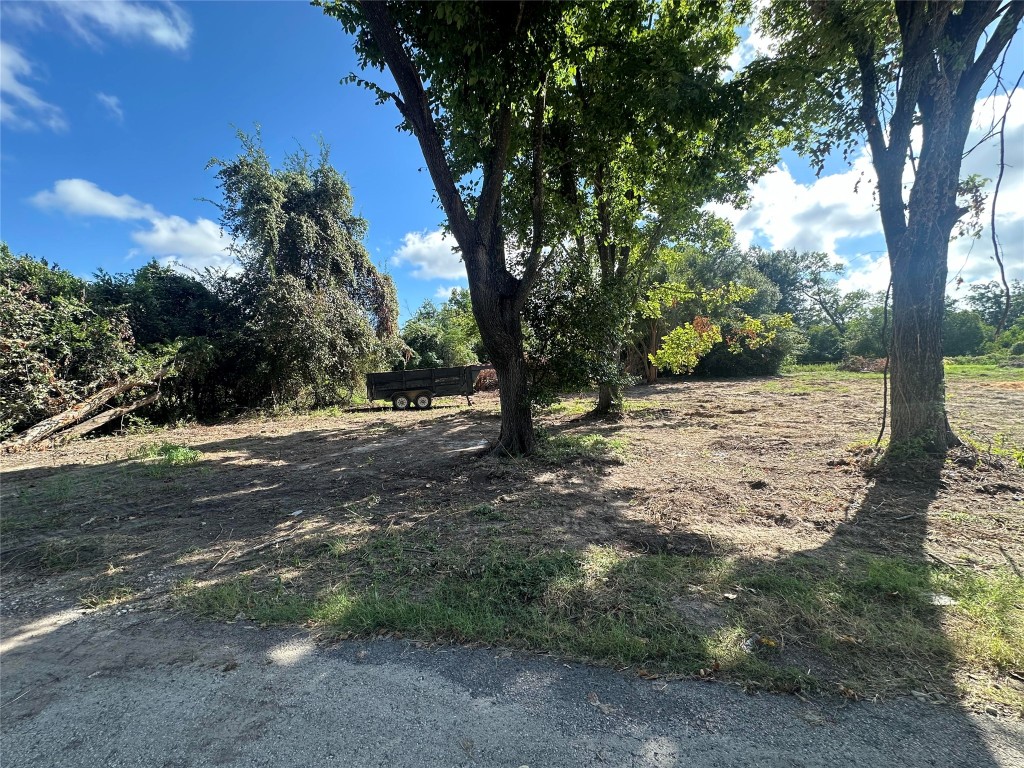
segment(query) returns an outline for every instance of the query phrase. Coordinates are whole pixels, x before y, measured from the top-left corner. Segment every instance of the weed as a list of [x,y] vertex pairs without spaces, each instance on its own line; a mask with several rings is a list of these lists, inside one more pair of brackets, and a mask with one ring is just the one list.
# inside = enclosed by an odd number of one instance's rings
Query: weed
[[131,599],[136,594],[134,589],[122,582],[101,578],[90,590],[79,596],[79,604],[84,608],[94,610],[118,604]]
[[104,548],[99,540],[92,538],[61,538],[44,542],[33,549],[31,561],[36,568],[43,571],[64,571],[93,564],[102,559],[104,552]]
[[972,434],[968,430],[964,430],[961,436],[964,442],[980,455],[1008,460],[1024,470],[1024,447],[1018,446],[1006,435],[1002,433],[996,433],[991,439],[986,442]]
[[152,423],[149,419],[134,413],[126,415],[124,423],[124,433],[130,435],[139,435],[150,434],[159,430],[160,428]]
[[612,458],[621,461],[624,455],[626,443],[623,438],[608,438],[596,433],[577,435],[552,435],[543,430],[537,430],[538,444],[537,456],[552,463],[562,463],[580,459],[591,460]]
[[132,454],[132,458],[149,459],[157,459],[156,464],[160,466],[186,466],[198,463],[204,455],[197,450],[184,446],[164,442],[159,444],[151,443],[140,447]]
[[508,515],[501,510],[490,504],[482,503],[473,507],[468,510],[468,514],[472,517],[480,519],[502,521],[508,520]]

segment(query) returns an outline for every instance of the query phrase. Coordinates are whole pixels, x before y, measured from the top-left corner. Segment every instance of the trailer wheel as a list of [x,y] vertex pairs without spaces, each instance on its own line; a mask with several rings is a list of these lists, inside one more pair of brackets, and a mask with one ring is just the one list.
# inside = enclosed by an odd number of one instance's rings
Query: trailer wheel
[[432,403],[432,398],[430,394],[426,392],[419,392],[414,397],[414,402],[417,409],[429,409]]
[[395,395],[392,399],[394,410],[405,410],[409,408],[410,404],[410,399],[406,393],[401,393]]

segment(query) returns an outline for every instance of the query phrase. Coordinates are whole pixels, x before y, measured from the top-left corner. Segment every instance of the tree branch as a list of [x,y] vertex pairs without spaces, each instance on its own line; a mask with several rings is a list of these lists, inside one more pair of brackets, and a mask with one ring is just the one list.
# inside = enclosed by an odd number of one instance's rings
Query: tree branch
[[535,100],[532,118],[532,173],[533,189],[531,203],[532,225],[532,238],[530,251],[517,292],[516,303],[518,307],[522,307],[530,290],[540,271],[544,229],[543,140],[544,118],[546,103],[547,73],[539,88]]
[[511,140],[512,110],[507,103],[500,108],[495,129],[492,133],[494,137],[494,144],[483,172],[483,182],[475,219],[480,239],[489,244],[494,233],[480,231],[480,225],[485,222],[491,222],[495,219],[500,202],[509,145]]
[[975,61],[963,74],[958,85],[956,99],[958,108],[965,106],[965,102],[969,100],[973,110],[973,103],[985,80],[1003,49],[1008,45],[1024,15],[1024,0],[1014,0],[1008,5],[994,32]]
[[419,73],[400,39],[397,25],[384,0],[358,0],[359,7],[369,27],[371,33],[405,101],[403,115],[411,124],[419,142],[436,190],[452,230],[463,251],[463,258],[467,264],[475,257],[475,249],[471,248],[475,234],[463,201],[459,193],[431,112],[430,105]]

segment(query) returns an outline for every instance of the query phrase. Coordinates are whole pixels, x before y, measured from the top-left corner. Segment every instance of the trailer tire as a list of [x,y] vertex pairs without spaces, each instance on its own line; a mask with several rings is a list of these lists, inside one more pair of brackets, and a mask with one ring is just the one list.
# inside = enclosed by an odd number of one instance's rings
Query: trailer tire
[[413,401],[417,409],[425,410],[430,408],[432,403],[432,397],[430,393],[426,392],[415,393]]
[[392,399],[394,410],[407,410],[410,406],[410,399],[407,393],[399,393],[394,395]]

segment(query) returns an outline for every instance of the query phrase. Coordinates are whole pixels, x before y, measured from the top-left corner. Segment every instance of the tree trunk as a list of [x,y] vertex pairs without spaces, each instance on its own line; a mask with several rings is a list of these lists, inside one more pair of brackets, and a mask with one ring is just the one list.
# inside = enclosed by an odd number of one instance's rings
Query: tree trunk
[[614,412],[620,411],[622,407],[622,394],[621,389],[618,385],[606,384],[600,384],[598,392],[598,401],[593,411],[595,415],[602,415]]
[[154,376],[132,376],[107,386],[61,413],[43,420],[4,443],[1,448],[10,451],[33,445],[61,430],[75,424],[99,409],[110,400],[138,386],[149,383],[157,383],[166,373],[169,367],[163,366]]
[[919,233],[908,232],[906,237],[909,252],[897,255],[892,261],[893,303],[893,335],[890,353],[891,371],[891,444],[923,449],[931,452],[944,451],[948,444],[944,381],[942,327],[947,269],[948,237],[936,232],[936,237],[921,237]]
[[483,341],[495,370],[498,383],[501,408],[501,426],[498,441],[493,450],[494,454],[519,456],[532,454],[535,448],[535,439],[532,422],[532,413],[525,357],[521,314],[515,295],[510,292],[499,294],[491,290],[492,286],[475,279],[476,275],[471,270],[469,282],[473,309]]
[[57,434],[53,439],[58,443],[63,444],[94,430],[117,418],[122,417],[140,408],[155,402],[159,399],[161,392],[157,391],[126,406],[112,409]]

